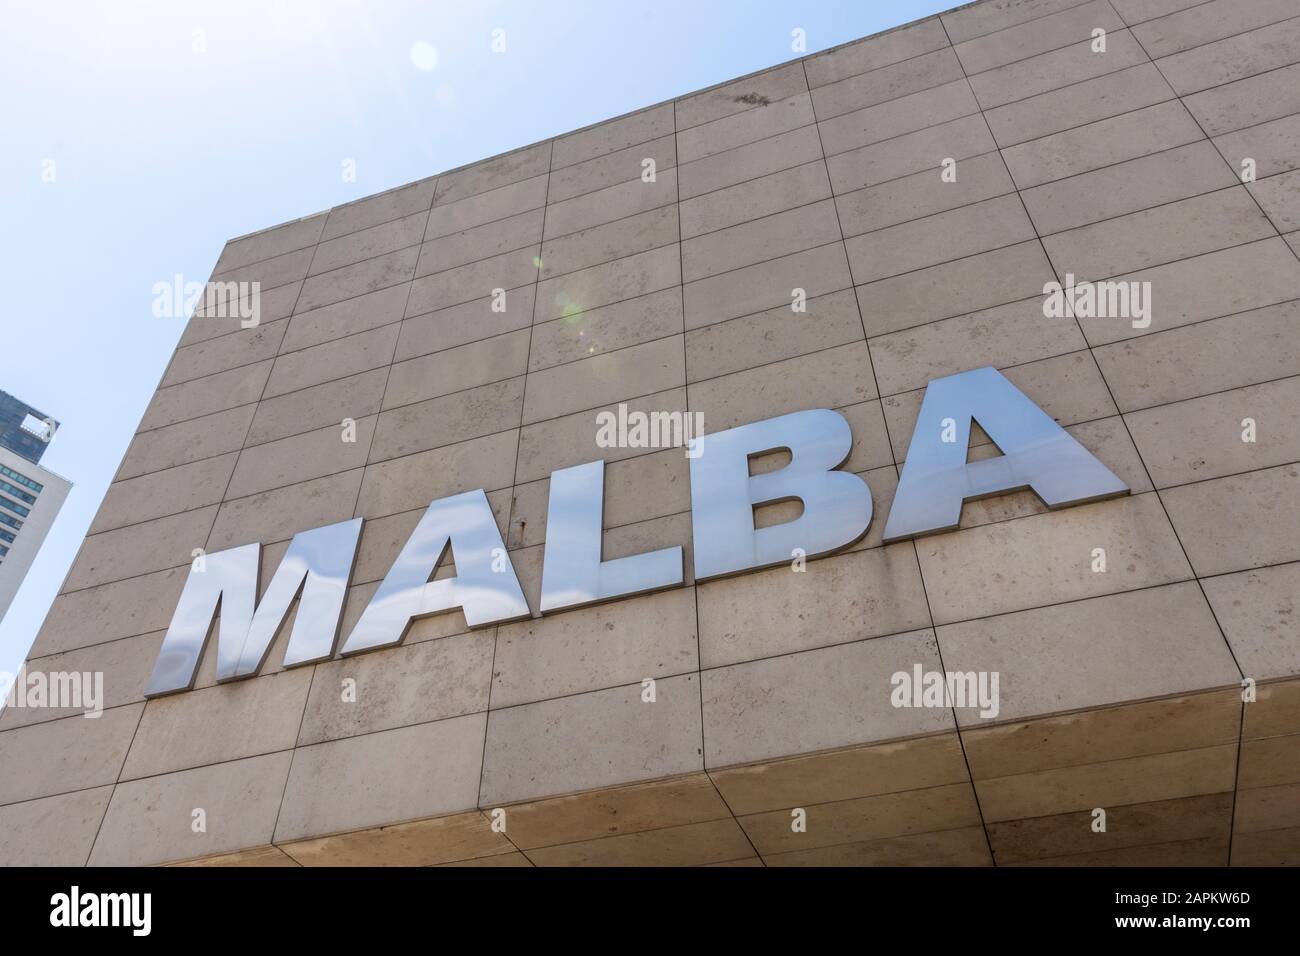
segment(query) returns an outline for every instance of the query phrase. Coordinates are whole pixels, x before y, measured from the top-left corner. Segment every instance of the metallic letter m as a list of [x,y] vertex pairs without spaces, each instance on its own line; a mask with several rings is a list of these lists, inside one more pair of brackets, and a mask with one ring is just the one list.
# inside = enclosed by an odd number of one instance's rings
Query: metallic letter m
[[333,657],[342,608],[357,549],[362,521],[357,518],[295,535],[259,605],[256,598],[260,577],[261,545],[254,543],[211,554],[190,570],[144,696],[152,697],[191,689],[219,605],[221,610],[217,648],[217,681],[226,681],[253,676],[261,667],[296,598],[298,607],[283,664],[287,668]]

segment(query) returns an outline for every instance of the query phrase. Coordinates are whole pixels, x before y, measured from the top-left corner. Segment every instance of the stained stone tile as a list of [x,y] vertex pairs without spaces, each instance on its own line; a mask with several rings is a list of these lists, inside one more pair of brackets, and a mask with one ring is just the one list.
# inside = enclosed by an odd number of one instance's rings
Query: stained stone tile
[[1294,516],[1300,503],[1300,465],[1293,464],[1166,489],[1162,494],[1165,506],[1198,576],[1217,574],[1300,560],[1300,547],[1287,516]]
[[1292,563],[1209,578],[1201,584],[1219,623],[1245,675],[1261,680],[1300,674],[1300,643],[1294,625],[1300,587],[1300,564]]

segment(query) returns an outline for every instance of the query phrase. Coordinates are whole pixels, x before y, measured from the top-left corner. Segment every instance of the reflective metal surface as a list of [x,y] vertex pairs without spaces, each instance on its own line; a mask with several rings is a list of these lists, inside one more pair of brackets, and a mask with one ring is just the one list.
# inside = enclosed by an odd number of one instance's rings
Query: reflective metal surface
[[[470,628],[529,617],[530,613],[483,489],[434,501],[428,508],[341,649],[344,655],[400,643],[413,619],[461,607]],[[453,577],[430,581],[449,546],[457,574]]]
[[[927,388],[883,537],[886,542],[958,527],[963,501],[1031,487],[1052,509],[1128,493],[1129,487],[994,368],[986,367],[931,381]],[[967,463],[971,418],[977,421],[1004,455]],[[943,442],[945,419],[953,419],[956,440]]]
[[540,610],[542,614],[679,585],[684,581],[682,547],[674,547],[602,562],[604,461],[594,462],[556,471],[551,474]]
[[[866,531],[872,516],[872,499],[866,483],[857,475],[834,470],[846,460],[853,444],[849,425],[842,415],[826,408],[790,414],[697,438],[700,454],[690,462],[695,577],[696,581],[793,561],[797,549],[810,558],[853,544]],[[753,506],[787,499],[802,500],[804,513],[794,521],[760,529],[754,527]],[[749,472],[749,456],[786,448],[793,458],[784,468],[752,477]]]
[[358,518],[296,534],[259,605],[256,600],[260,568],[260,544],[251,544],[204,556],[202,571],[191,568],[144,695],[148,698],[191,688],[219,601],[221,610],[217,642],[217,680],[224,681],[251,676],[258,671],[296,596],[301,595],[284,662],[287,667],[332,657],[343,604],[359,539],[362,519]]

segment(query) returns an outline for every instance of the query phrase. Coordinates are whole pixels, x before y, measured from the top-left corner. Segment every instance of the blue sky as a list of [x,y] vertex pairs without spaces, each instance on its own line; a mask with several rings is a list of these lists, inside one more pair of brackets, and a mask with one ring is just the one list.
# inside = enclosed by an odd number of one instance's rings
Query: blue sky
[[[0,671],[16,671],[68,569],[181,333],[185,319],[152,317],[153,285],[181,273],[187,281],[205,281],[226,240],[792,59],[791,30],[803,28],[810,53],[952,7],[957,0],[753,0],[573,2],[358,2],[354,0],[170,0],[166,2],[57,0],[6,4],[6,52],[0,61],[0,270],[6,362],[0,363],[0,387],[64,423],[42,463],[76,485],[0,630]],[[505,30],[506,53],[492,53],[492,31]],[[343,182],[342,163],[355,159],[356,182]],[[53,160],[54,182],[41,178]]]

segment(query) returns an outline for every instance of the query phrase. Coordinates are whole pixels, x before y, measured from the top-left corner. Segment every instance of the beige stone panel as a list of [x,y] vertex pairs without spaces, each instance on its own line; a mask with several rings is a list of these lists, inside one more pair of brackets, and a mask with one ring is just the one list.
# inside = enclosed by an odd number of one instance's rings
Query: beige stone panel
[[1202,4],[1144,24],[1133,31],[1153,58],[1157,58],[1198,46],[1260,26],[1296,16],[1296,7],[1288,0],[1261,0],[1247,5],[1235,4],[1228,0],[1216,0],[1216,2]]
[[703,414],[707,431],[712,432],[800,410],[854,405],[877,397],[866,342],[857,341],[702,382],[694,382],[689,389],[691,410]]
[[276,843],[447,814],[474,808],[483,751],[485,715],[480,713],[297,748],[276,827]]
[[1238,776],[1239,789],[1270,787],[1300,783],[1300,734],[1288,735],[1243,741]]
[[656,680],[698,670],[699,662],[695,618],[695,596],[693,590],[682,588],[629,599],[499,627],[492,673],[492,706],[499,708],[607,688],[651,678]]
[[818,129],[826,155],[833,155],[865,145],[882,141],[954,120],[978,112],[978,105],[965,77],[891,100],[837,115],[819,122]]
[[524,402],[524,423],[528,424],[565,415],[582,409],[600,406],[621,398],[645,395],[685,385],[684,339],[679,336],[673,336],[533,373],[528,376]]
[[999,673],[998,711],[988,715],[978,705],[955,707],[960,725],[977,727],[994,720],[1004,721],[1237,684],[1241,677],[1197,584],[1184,582],[940,627],[937,635],[948,671]]
[[1176,99],[1123,113],[1003,149],[1002,153],[1013,177],[1022,190],[1201,140],[1204,135],[1188,111]]
[[862,797],[844,801],[798,807],[806,812],[806,832],[792,831],[792,808],[737,818],[749,839],[761,855],[767,855],[882,839],[918,833],[947,830],[980,825],[979,811],[969,781],[945,786]]
[[941,190],[934,187],[934,170],[927,170],[837,196],[836,203],[844,235],[851,237],[955,209],[1012,192],[1014,186],[999,154],[995,151],[965,160],[960,167],[960,175],[955,183],[946,183]]
[[1076,41],[1091,37],[1093,29],[1102,28],[1108,33],[1124,29],[1124,23],[1106,0],[1091,0],[1055,13],[1049,14],[956,44],[955,51],[966,73],[975,74],[1057,49]]
[[1300,75],[1300,64],[1294,64],[1203,91],[1186,98],[1186,104],[1210,136],[1236,131],[1295,114],[1300,110],[1300,86],[1296,83]]
[[977,312],[919,326],[873,338],[869,343],[872,363],[880,390],[887,395],[925,387],[931,380],[986,365],[1001,367],[1022,365],[1086,348],[1086,342],[1073,319],[1048,319],[1043,316],[1043,298],[1035,297]]
[[1019,300],[1041,292],[1045,283],[1053,280],[1050,265],[1037,239],[857,286],[866,333],[870,337]]
[[550,165],[552,142],[546,141],[529,146],[440,175],[433,202],[434,208],[480,193],[531,178],[547,171]]
[[[292,756],[286,751],[123,783],[116,787],[89,861],[91,866],[139,866],[204,857],[269,844]],[[206,832],[194,832],[194,809],[204,810]]]
[[1274,230],[1244,187],[1232,187],[1081,227],[1046,238],[1042,241],[1058,270],[1081,281],[1095,280],[1273,236]]
[[486,711],[492,667],[493,642],[491,633],[476,632],[396,647],[318,664],[297,740],[300,746]]
[[145,431],[208,415],[231,408],[256,402],[260,396],[271,369],[272,360],[267,360],[192,380],[182,384],[156,391],[141,421],[138,431]]
[[931,736],[846,749],[708,772],[733,813],[740,815],[846,800],[860,796],[930,788],[969,780],[961,745],[955,732],[948,732]]
[[617,183],[561,201],[554,201],[547,206],[544,228],[544,240],[575,233],[603,223],[608,223],[677,202],[678,188],[678,172],[674,167],[657,171],[653,182],[645,182],[638,177],[629,181]]
[[426,210],[411,215],[323,242],[316,249],[308,275],[317,275],[419,244],[424,233],[428,215]]
[[1263,680],[1300,674],[1300,633],[1296,628],[1296,617],[1300,600],[1300,563],[1292,563],[1205,579],[1202,586],[1244,675]]
[[1228,856],[1227,836],[1205,838],[1150,845],[1142,845],[1117,849],[1032,859],[999,865],[1018,867],[1099,867],[1223,867]]
[[830,185],[824,162],[818,160],[686,200],[681,204],[681,234],[686,240],[826,199],[830,196]]
[[[1233,170],[1244,170],[1243,162],[1248,158],[1255,160],[1257,177],[1268,177],[1300,167],[1300,117],[1300,113],[1296,113],[1213,138],[1213,143]],[[1300,71],[1292,68],[1294,77]]]
[[166,864],[170,867],[280,867],[291,868],[300,865],[278,848],[273,846],[268,846],[225,854],[220,854],[199,859]]
[[1113,73],[1013,102],[984,112],[999,145],[1006,147],[1120,115],[1173,99],[1175,95],[1156,67],[1148,61]]
[[927,670],[939,669],[939,659],[931,631],[924,630],[838,645],[705,671],[703,675],[706,763],[712,768],[874,742],[933,734],[953,727],[950,709],[894,707],[891,702],[891,675],[920,663]]
[[378,412],[381,404],[388,372],[387,368],[377,368],[363,373],[283,395],[259,403],[245,444],[251,446],[277,440],[329,425],[341,428],[344,418],[359,421]]
[[808,93],[801,92],[773,101],[754,110],[750,110],[679,131],[676,136],[680,162],[686,163],[711,156],[814,123],[814,109]]
[[657,830],[649,830],[529,850],[528,855],[537,866],[698,866],[753,855],[753,851],[736,821],[729,818]]
[[682,300],[680,288],[670,288],[562,318],[540,323],[532,328],[529,363],[529,371],[535,371],[681,333],[683,329]]
[[817,160],[822,159],[822,147],[816,126],[806,126],[683,165],[677,172],[682,202],[713,191]]
[[241,447],[257,406],[250,404],[140,433],[133,438],[114,479],[119,481],[235,451]]
[[643,295],[680,284],[680,254],[676,243],[571,273],[542,280],[538,284],[534,320],[539,323],[576,314],[602,306]]
[[514,845],[525,850],[546,846],[575,843],[599,838],[729,818],[730,812],[706,774],[694,774],[661,781],[592,791],[510,806],[505,810],[509,837]]
[[1008,195],[982,201],[932,216],[885,228],[846,240],[846,246],[855,282],[862,283],[883,279],[1035,238],[1033,227],[1018,196]]
[[1290,679],[1261,684],[1256,687],[1256,700],[1244,709],[1243,739],[1253,739],[1276,735],[1300,733],[1300,680]]
[[737,372],[808,353],[861,340],[863,333],[855,295],[848,290],[808,300],[805,311],[796,313],[788,306],[709,325],[689,332],[686,337],[686,353],[688,381],[695,382]]
[[[1232,796],[1230,792],[1102,807],[1106,812],[1106,831],[1094,832],[1092,808],[1070,813],[988,823],[988,835],[998,865],[1073,856],[1077,865],[1106,863],[1103,857],[1089,862],[1078,857],[1129,850],[1129,865],[1137,865],[1144,856],[1134,851],[1138,847],[1156,847],[1176,841],[1199,840],[1212,842],[1220,865],[1226,862],[1228,835],[1232,820]],[[1110,861],[1110,865],[1123,865],[1121,858]]]
[[1234,823],[1236,831],[1246,833],[1300,827],[1300,783],[1291,783],[1282,785],[1248,790],[1244,786],[1238,791]]
[[731,860],[752,854],[752,849],[740,828],[731,818],[605,837],[599,839],[529,850],[528,857],[538,866],[695,866]]
[[[140,701],[162,644],[164,633],[160,631],[43,657],[29,657],[14,680],[5,708],[0,714],[0,731],[20,726],[84,714],[99,709],[109,709]],[[54,700],[40,701],[26,697],[21,701],[28,706],[18,706],[19,675],[25,674],[28,682],[22,686],[30,688],[32,678],[43,682],[42,687],[69,688],[81,705],[70,707],[47,706]],[[94,681],[102,681],[102,694],[98,693]]]
[[[1117,411],[1095,363],[1087,353],[1070,353],[1001,370],[1009,380],[1048,415],[1066,428],[1082,423],[1115,416]],[[894,456],[900,462],[905,459],[924,395],[924,388],[883,398],[882,406],[894,447]],[[976,423],[971,432],[971,449],[988,443],[988,438]]]
[[270,289],[303,280],[314,252],[314,247],[309,247],[229,269],[221,273],[214,273],[210,280],[216,282],[240,282],[259,283],[261,287]]
[[705,864],[701,865],[705,868],[730,867],[761,867],[765,866],[761,858],[754,856],[734,860]]
[[1300,466],[1291,464],[1242,475],[1217,479],[1168,489],[1161,494],[1164,504],[1199,577],[1300,560],[1300,544],[1295,533],[1295,515],[1300,512]]
[[504,292],[502,300],[504,311],[493,311],[494,296],[490,296],[419,316],[413,316],[402,323],[394,359],[399,362],[418,356],[441,351],[529,327],[533,317],[534,288],[530,285]]
[[697,590],[702,666],[709,668],[907,631],[930,625],[925,596],[912,549],[905,544],[808,561],[805,572],[795,573],[786,566],[701,584]]
[[273,369],[263,397],[268,398],[343,378],[386,365],[391,362],[398,333],[398,324],[392,323],[382,327],[279,356]]
[[744,113],[808,90],[802,63],[795,62],[760,72],[680,98],[675,103],[676,129],[681,131],[728,116]]
[[1292,171],[1258,180],[1247,187],[1251,194],[1260,204],[1278,232],[1287,233],[1300,229],[1300,172]]
[[[356,469],[224,502],[206,537],[205,551],[212,552],[252,542],[270,542],[287,540],[297,533],[345,520],[351,516],[362,479],[362,469]],[[182,557],[188,561],[191,554],[187,551]]]
[[681,244],[684,280],[688,282],[732,271],[757,263],[769,261],[840,240],[841,236],[833,200],[823,200],[684,240]]
[[1200,140],[1189,144],[1105,167],[1025,190],[1022,197],[1040,235],[1047,235],[1106,220],[1232,186],[1239,182],[1211,142]]
[[355,441],[344,440],[346,433],[340,423],[287,438],[246,448],[241,453],[225,495],[231,500],[355,469],[364,464],[378,416],[371,416],[355,421]]
[[1294,866],[1300,863],[1300,827],[1263,831],[1255,833],[1234,833],[1231,866]]
[[1294,62],[1295,51],[1300,44],[1300,22],[1293,18],[1284,22],[1235,35],[1161,58],[1158,64],[1173,88],[1182,96],[1289,65]]
[[413,282],[406,310],[407,317],[443,309],[493,295],[493,289],[513,290],[536,282],[539,245],[533,245],[483,259],[420,278]]
[[545,279],[563,275],[593,266],[678,242],[679,232],[677,205],[667,205],[547,240],[542,244],[540,276]]
[[204,507],[220,502],[238,456],[236,452],[113,483],[109,488],[87,534],[92,534]]
[[535,246],[542,239],[543,209],[537,208],[433,239],[423,244],[415,274],[417,278],[437,273],[508,253],[521,248]]
[[995,151],[997,147],[981,115],[971,115],[887,140],[828,156],[827,164],[834,193],[839,195],[925,171],[938,179],[943,158],[951,158],[959,162]]
[[0,780],[0,805],[17,803],[47,796],[111,784],[117,779],[144,705],[134,704],[106,711],[98,718],[72,717],[7,730],[0,734],[0,762],[7,770]]
[[544,206],[546,197],[547,175],[543,173],[536,176],[470,196],[464,199],[436,206],[431,210],[425,236],[426,241],[461,232],[491,222],[508,218],[523,212]]
[[493,711],[490,715],[480,802],[483,807],[702,771],[699,676],[687,675],[656,681],[654,702],[643,701],[641,683]]
[[[1180,581],[1191,577],[1191,571],[1158,498],[1153,494],[1140,494],[919,539],[916,545],[935,623],[942,624]],[[1093,548],[1106,549],[1107,572],[1092,572]]]
[[[1165,753],[974,781],[986,824],[1079,811],[1114,807],[1210,794],[1229,794],[1233,790],[1237,756],[1236,742],[1216,747]],[[1163,842],[1167,837],[1150,842]]]
[[998,2],[970,4],[941,14],[939,18],[954,44],[1006,30],[1026,21],[1031,21],[1064,10],[1077,4],[1077,0],[1043,0],[1030,4],[1019,3],[1014,0],[998,0]]
[[524,374],[528,355],[530,334],[529,330],[522,329],[394,364],[390,370],[383,406],[390,409],[453,393]]
[[489,820],[480,812],[473,811],[431,819],[363,830],[285,844],[279,848],[291,860],[302,866],[392,866],[409,867],[439,865],[477,859],[492,859],[500,855],[514,855],[510,841],[504,834],[494,833]]
[[61,595],[55,598],[30,651],[31,657],[41,657],[166,628],[189,569],[188,557],[184,566]]
[[432,500],[479,488],[493,490],[508,487],[512,481],[519,432],[510,430],[367,466],[355,513],[368,519],[426,507]]
[[471,389],[386,411],[381,415],[374,443],[370,450],[370,461],[380,461],[469,440],[488,434],[515,428],[519,420],[525,381],[520,377]]
[[7,867],[63,866],[76,867],[85,865],[112,791],[111,785],[98,788],[0,807],[0,865]]
[[281,346],[281,353],[293,352],[388,325],[401,319],[410,289],[409,283],[403,283],[312,310],[300,311],[293,316]]
[[1147,61],[1147,57],[1141,46],[1127,30],[1116,30],[1107,34],[1107,49],[1105,55],[1098,55],[1092,51],[1092,37],[1085,38],[1058,49],[1014,62],[970,77],[972,87],[983,108],[987,110],[1017,100],[1110,73]]
[[92,535],[86,538],[64,582],[63,591],[71,591],[103,584],[173,567],[189,562],[193,549],[202,548],[217,512],[217,505],[202,508]]
[[1112,0],[1112,4],[1117,12],[1131,25],[1157,18],[1163,17],[1182,9],[1198,5],[1204,0]]
[[674,107],[672,103],[665,103],[586,128],[556,139],[554,143],[551,166],[556,169],[600,155],[672,133],[674,128]]
[[[626,444],[622,447],[601,447],[597,442],[603,421],[616,427],[620,405],[626,405],[628,418],[636,411],[661,417],[647,419],[650,424],[657,422],[658,441],[675,442],[680,438],[675,431],[684,432],[686,418],[677,418],[680,428],[673,426],[674,418],[664,418],[663,414],[686,413],[686,391],[681,387],[605,406],[527,425],[522,429],[519,451],[519,463],[516,481],[523,483],[546,478],[556,469],[602,459],[610,466],[621,460],[656,455],[679,460],[680,470],[664,465],[684,477],[686,473],[685,446],[678,445],[657,449]],[[614,418],[601,418],[608,412]]]
[[414,246],[368,259],[308,278],[303,285],[296,311],[304,312],[368,294],[388,287],[410,282],[413,277],[419,248]]
[[420,210],[427,210],[432,202],[437,179],[433,177],[336,207],[329,211],[328,220],[320,238],[326,240],[384,222],[400,218]]
[[990,726],[965,727],[961,732],[965,755],[975,780],[1172,752],[1210,747],[1236,742],[1240,732],[1242,702],[1235,688],[1145,701]]
[[[1296,322],[1300,320],[1300,302],[1293,301],[1111,344],[1095,349],[1096,359],[1120,407],[1126,411],[1173,402],[1300,374],[1300,355],[1290,346]],[[1225,353],[1233,355],[1233,362],[1223,362]],[[1151,414],[1167,414],[1159,409]]]
[[740,316],[750,315],[780,306],[791,307],[793,289],[803,289],[806,298],[811,299],[849,288],[852,283],[842,243],[834,242],[769,262],[743,268],[690,283],[684,287],[685,322],[688,331]]
[[248,264],[276,257],[314,245],[318,242],[328,215],[326,211],[288,223],[231,240],[226,243],[214,269],[217,274]]
[[289,749],[294,745],[312,677],[311,668],[295,669],[149,700],[122,773],[123,780],[145,777]]
[[838,46],[803,60],[810,86],[816,88],[856,74],[868,72],[901,60],[908,59],[949,45],[946,32],[938,18],[931,18]]
[[951,49],[943,48],[816,88],[811,94],[818,118],[822,120],[848,112],[893,100],[963,78],[962,66]]
[[[1300,430],[1293,427],[1295,410],[1300,409],[1300,375],[1284,379],[1130,413],[1125,419],[1158,488],[1257,470],[1300,460]],[[1245,419],[1256,422],[1256,441],[1243,441]],[[1150,337],[1142,342],[1158,341]]]
[[972,827],[896,837],[880,840],[769,855],[763,859],[768,866],[853,866],[991,866],[992,862],[983,827]]
[[642,172],[650,167],[642,165],[647,158],[654,162],[656,176],[676,166],[677,158],[676,138],[671,134],[657,139],[619,150],[556,170],[550,176],[548,190],[548,202],[553,204],[606,189],[612,186],[641,181]]

